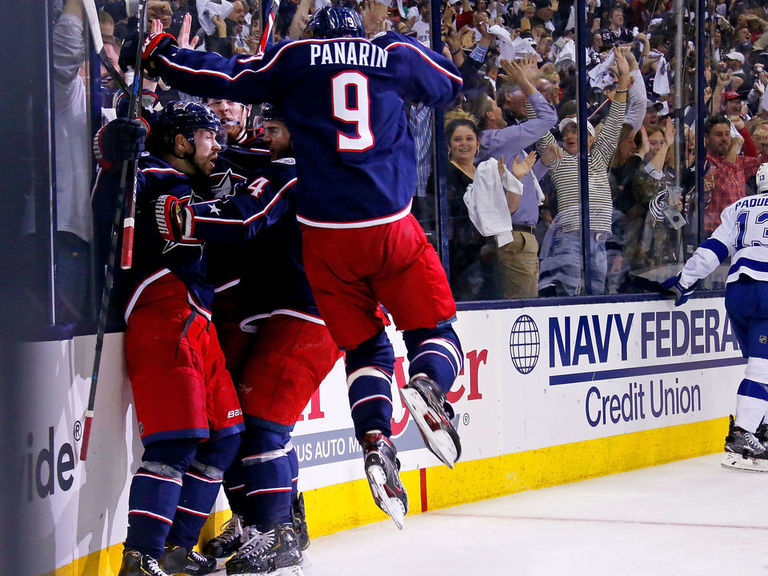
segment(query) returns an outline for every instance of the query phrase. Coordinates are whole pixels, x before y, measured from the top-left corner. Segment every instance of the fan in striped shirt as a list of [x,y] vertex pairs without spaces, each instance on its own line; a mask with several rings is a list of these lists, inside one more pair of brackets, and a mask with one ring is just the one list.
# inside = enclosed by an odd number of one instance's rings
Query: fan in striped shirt
[[[559,128],[563,138],[563,156],[553,160],[548,167],[555,185],[559,212],[547,233],[542,246],[539,290],[542,295],[576,295],[582,293],[581,236],[581,198],[578,185],[579,177],[578,146],[578,124],[576,118],[567,118],[560,122]],[[605,242],[611,231],[612,211],[611,191],[608,179],[608,168],[617,145],[625,112],[630,79],[629,67],[622,48],[614,48],[618,73],[617,89],[599,136],[588,122],[588,175],[589,201],[591,284],[591,294],[604,294],[607,265]],[[555,140],[551,133],[547,134],[536,143],[540,156]]]

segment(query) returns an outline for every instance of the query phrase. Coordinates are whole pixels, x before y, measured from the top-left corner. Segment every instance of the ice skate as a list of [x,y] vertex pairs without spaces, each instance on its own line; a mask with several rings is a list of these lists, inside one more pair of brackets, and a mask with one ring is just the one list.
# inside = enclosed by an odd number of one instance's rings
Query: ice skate
[[721,462],[722,468],[759,472],[768,472],[768,450],[755,435],[735,425],[732,415],[729,422],[729,432],[725,442],[725,454]]
[[408,510],[408,503],[407,494],[399,477],[400,463],[396,456],[396,449],[389,439],[380,432],[368,432],[363,439],[363,447],[365,468],[371,491],[376,504],[391,517],[399,529],[404,528],[404,517]]
[[758,427],[755,433],[755,437],[761,442],[766,449],[768,449],[768,423],[762,422]]
[[412,377],[407,385],[400,390],[401,398],[411,414],[421,434],[428,449],[444,463],[452,469],[461,454],[461,446],[459,437],[451,421],[453,410],[438,385],[424,374],[417,374]]
[[216,559],[210,556],[204,555],[194,550],[181,546],[171,545],[166,545],[164,554],[160,561],[160,565],[164,571],[170,575],[183,574],[190,576],[201,576],[212,573],[216,567]]
[[278,524],[269,531],[262,533],[252,526],[244,527],[243,543],[238,552],[226,562],[226,576],[304,576],[300,566],[302,559],[302,554],[297,542],[292,524]]
[[147,554],[143,554],[135,550],[125,550],[123,556],[121,567],[117,576],[169,576],[169,574],[162,570],[158,564],[157,560]]
[[233,513],[231,518],[221,528],[222,532],[217,536],[211,539],[205,544],[204,553],[215,558],[227,558],[236,552],[239,548],[241,544],[241,536],[243,532],[242,525],[242,516]]
[[306,516],[304,502],[303,493],[300,493],[296,499],[292,502],[291,509],[294,530],[299,547],[303,553],[309,546],[310,542],[306,520]]

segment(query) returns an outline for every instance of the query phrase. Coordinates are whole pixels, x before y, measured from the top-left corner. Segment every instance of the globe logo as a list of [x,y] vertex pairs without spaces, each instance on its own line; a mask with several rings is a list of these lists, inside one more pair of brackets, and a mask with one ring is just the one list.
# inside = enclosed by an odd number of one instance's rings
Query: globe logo
[[510,354],[514,367],[522,374],[528,374],[533,370],[537,362],[540,352],[540,335],[537,326],[531,317],[527,315],[522,315],[513,324],[510,335]]

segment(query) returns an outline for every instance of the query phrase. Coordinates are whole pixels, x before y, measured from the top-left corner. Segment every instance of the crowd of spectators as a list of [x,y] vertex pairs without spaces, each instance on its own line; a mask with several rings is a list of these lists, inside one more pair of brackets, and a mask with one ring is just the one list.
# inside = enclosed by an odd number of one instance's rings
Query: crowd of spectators
[[[754,174],[768,145],[768,11],[763,0],[735,0],[709,3],[714,13],[707,14],[705,162],[696,163],[695,52],[695,13],[701,2],[683,1],[683,54],[675,48],[676,17],[674,0],[587,0],[585,14],[577,14],[574,0],[443,0],[440,13],[442,50],[459,67],[465,83],[462,98],[444,115],[448,168],[442,179],[432,172],[432,110],[410,107],[410,128],[417,145],[420,177],[413,209],[431,239],[439,238],[435,182],[448,182],[444,233],[447,237],[449,274],[457,300],[467,300],[632,292],[639,290],[637,278],[666,278],[670,267],[678,269],[699,242],[698,210],[703,210],[704,237],[717,226],[721,209],[738,197],[754,193]],[[192,14],[190,47],[231,55],[256,53],[263,27],[262,0],[150,0],[148,17],[161,20],[164,30],[178,35],[185,14]],[[489,234],[468,215],[465,194],[480,186],[473,169],[488,159],[510,167],[537,152],[532,169],[521,176],[521,196],[502,229]],[[430,0],[340,0],[360,11],[368,36],[390,28],[432,45]],[[576,95],[579,73],[589,76],[586,99],[589,158],[589,209],[585,215],[578,185],[578,129]],[[331,0],[282,0],[277,14],[273,40],[300,39],[311,13]],[[105,42],[118,65],[120,49],[135,28],[122,0],[101,2],[100,19]],[[584,18],[590,35],[584,71],[576,71],[575,27]],[[582,227],[587,214],[590,226],[590,287],[587,291],[581,259]],[[157,87],[160,101],[189,97],[161,84]],[[696,195],[696,169],[705,172],[703,195]],[[110,108],[110,82],[104,81],[103,108]],[[675,90],[681,88],[682,109],[675,121]],[[674,77],[678,58],[682,58],[682,78]]]

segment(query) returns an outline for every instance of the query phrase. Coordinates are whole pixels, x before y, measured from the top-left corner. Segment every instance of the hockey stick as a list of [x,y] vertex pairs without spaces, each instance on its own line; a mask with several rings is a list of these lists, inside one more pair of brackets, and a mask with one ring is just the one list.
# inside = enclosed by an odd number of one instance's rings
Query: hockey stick
[[83,6],[85,10],[94,47],[101,61],[110,75],[118,86],[125,94],[129,94],[130,90],[124,80],[114,67],[107,55],[104,46],[99,23],[97,10],[95,4],[95,0],[83,0]]
[[[140,114],[143,75],[141,63],[143,40],[146,33],[146,10],[147,0],[140,0],[138,7],[138,34],[137,49],[134,68],[135,74],[134,80],[138,79],[138,83],[134,81],[129,108],[129,117],[134,118]],[[126,197],[126,202],[123,223],[121,260],[121,268],[125,270],[130,269],[132,265],[134,231],[135,227],[135,215],[136,189],[135,166],[133,166],[133,177],[131,194]],[[127,170],[127,163],[123,163],[123,171]]]
[[[135,161],[124,160],[122,166],[119,190],[117,199],[115,215],[112,225],[109,250],[99,311],[94,358],[88,403],[84,421],[80,458],[83,462],[87,459],[87,455],[94,412],[96,391],[98,382],[102,352],[107,320],[114,281],[114,270],[116,265],[118,236],[124,211],[127,207],[128,199],[126,193],[128,186],[128,177],[132,175],[132,190],[133,202],[135,206],[136,184],[136,166]],[[136,73],[133,80],[131,91],[125,93],[130,95],[129,106],[129,117],[136,118],[140,113],[140,101],[142,82],[141,65],[141,55],[142,41],[137,42]],[[139,10],[139,30],[140,40],[144,30],[143,15],[147,0],[142,0]],[[130,239],[132,245],[133,233],[132,227]],[[124,231],[123,244],[127,240]]]
[[264,22],[264,28],[260,40],[257,54],[263,54],[268,46],[271,44],[272,35],[280,4],[280,0],[273,0],[269,5],[265,7]]

